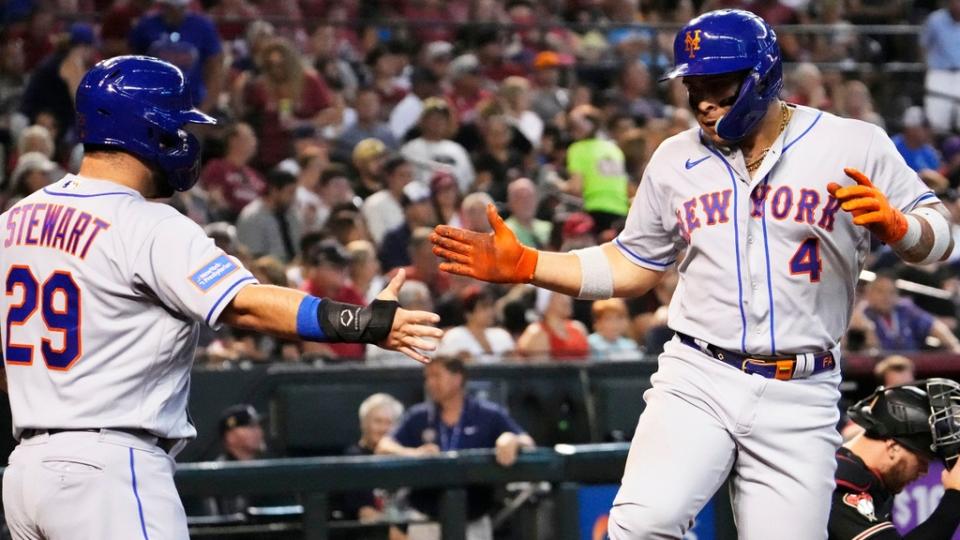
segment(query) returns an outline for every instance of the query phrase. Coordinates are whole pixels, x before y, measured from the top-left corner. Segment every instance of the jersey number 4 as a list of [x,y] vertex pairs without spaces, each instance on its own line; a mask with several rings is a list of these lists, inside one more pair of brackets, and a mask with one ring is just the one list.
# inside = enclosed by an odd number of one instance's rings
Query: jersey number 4
[[819,239],[815,237],[811,237],[802,242],[789,263],[791,275],[808,274],[810,282],[820,282],[821,265],[819,246]]
[[33,274],[30,268],[23,266],[13,266],[6,277],[5,294],[12,297],[18,289],[22,292],[21,302],[10,305],[6,318],[5,339],[6,362],[10,364],[30,365],[33,360],[34,344],[15,343],[11,331],[26,323],[37,311],[39,306],[44,325],[51,332],[61,334],[61,347],[55,347],[51,339],[44,337],[40,339],[40,351],[46,365],[50,370],[68,370],[82,354],[81,337],[81,291],[69,272],[56,270],[41,284]]

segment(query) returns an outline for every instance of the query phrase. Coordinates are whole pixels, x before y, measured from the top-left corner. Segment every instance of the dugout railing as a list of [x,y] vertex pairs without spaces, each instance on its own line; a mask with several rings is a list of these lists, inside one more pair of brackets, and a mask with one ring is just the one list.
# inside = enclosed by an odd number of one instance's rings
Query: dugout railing
[[[472,450],[421,458],[363,457],[296,458],[238,463],[207,462],[180,465],[176,474],[176,482],[182,497],[204,497],[236,494],[255,495],[296,495],[303,510],[293,527],[295,537],[307,540],[326,540],[341,532],[340,537],[357,537],[350,534],[343,535],[344,525],[329,520],[331,495],[341,492],[385,488],[438,488],[441,492],[437,521],[441,524],[441,540],[464,540],[466,523],[466,487],[480,485],[502,485],[515,482],[549,483],[553,519],[545,525],[535,509],[520,513],[512,523],[514,537],[527,539],[548,538],[559,540],[580,540],[581,530],[578,493],[582,485],[619,483],[628,450],[626,442],[578,446],[566,445],[553,449],[542,448],[522,453],[512,467],[497,466],[491,450]],[[717,540],[735,538],[725,490],[721,489],[713,524]],[[217,527],[205,527],[210,533],[202,536],[215,536]],[[194,527],[195,536],[200,538],[204,527]]]

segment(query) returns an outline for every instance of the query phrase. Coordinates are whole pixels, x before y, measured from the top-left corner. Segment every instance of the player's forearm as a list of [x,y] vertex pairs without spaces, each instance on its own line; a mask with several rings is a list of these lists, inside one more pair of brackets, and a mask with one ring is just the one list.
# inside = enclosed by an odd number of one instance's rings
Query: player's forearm
[[[939,258],[940,261],[948,259],[954,248],[954,242],[948,227],[946,231],[936,230],[930,222],[930,218],[919,214],[915,211],[907,214],[916,220],[911,220],[911,226],[919,226],[919,239],[911,246],[892,246],[895,252],[905,261],[909,263],[919,263],[927,259],[936,246],[939,237],[940,241],[948,243],[946,249]],[[936,210],[949,224],[952,220],[949,212],[941,203],[924,207],[923,208]]]
[[[533,281],[535,285],[575,297],[580,295],[583,284],[583,274],[580,257],[572,253],[561,253],[540,251]],[[609,268],[613,283],[612,296],[617,297],[632,297],[644,294],[654,287],[663,273],[643,268],[627,260],[611,242],[600,246]]]
[[297,330],[297,316],[300,305],[306,295],[306,293],[292,289],[270,285],[251,284],[242,288],[221,315],[220,321],[231,326],[268,334],[284,339],[300,339]]
[[950,351],[957,352],[960,348],[960,342],[950,329],[944,322],[937,319],[934,319],[930,332],[930,335],[940,341],[942,348]]
[[539,251],[537,262],[532,283],[537,286],[575,297],[580,293],[582,279],[578,257],[570,253]]
[[382,455],[411,456],[416,455],[416,449],[405,447],[391,437],[389,436],[383,436],[379,442],[375,450],[375,454]]

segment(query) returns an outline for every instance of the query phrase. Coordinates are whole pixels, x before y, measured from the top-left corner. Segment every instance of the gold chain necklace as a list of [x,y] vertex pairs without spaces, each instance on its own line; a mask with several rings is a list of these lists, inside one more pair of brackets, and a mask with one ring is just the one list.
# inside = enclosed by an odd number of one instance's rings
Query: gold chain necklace
[[[783,132],[792,115],[792,112],[785,102],[781,102],[781,121],[777,135]],[[748,172],[752,173],[759,168],[770,149],[770,145],[760,153],[760,154],[755,160],[746,164]]]

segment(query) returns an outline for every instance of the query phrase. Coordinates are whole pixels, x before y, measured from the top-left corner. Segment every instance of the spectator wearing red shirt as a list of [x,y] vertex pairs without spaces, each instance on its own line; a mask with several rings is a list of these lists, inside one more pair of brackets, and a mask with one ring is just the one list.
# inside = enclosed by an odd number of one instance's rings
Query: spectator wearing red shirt
[[530,324],[517,341],[517,351],[523,356],[543,359],[545,357],[555,360],[585,359],[589,356],[588,333],[584,325],[578,321],[572,319],[573,310],[571,297],[559,293],[544,291],[538,299],[538,304],[543,304],[541,321]]
[[150,0],[117,0],[103,17],[101,25],[101,51],[104,58],[109,58],[130,53],[128,38],[136,22],[147,10],[150,4]]
[[200,180],[202,186],[210,196],[212,210],[218,219],[234,221],[244,207],[260,196],[264,194],[266,186],[263,177],[255,170],[248,165],[256,153],[258,142],[256,135],[248,124],[241,122],[235,124],[228,129],[225,136],[226,150],[224,157],[211,160],[203,169]]
[[525,76],[527,70],[522,66],[506,59],[503,36],[500,32],[493,30],[480,34],[478,38],[476,53],[481,69],[481,74],[488,80],[499,82],[511,76]]
[[246,0],[221,0],[207,12],[215,23],[222,40],[231,41],[243,37],[249,22],[260,18],[260,11],[257,6],[252,4]]
[[[402,12],[404,19],[411,21],[446,23],[452,21],[446,0],[411,0],[406,2]],[[447,24],[422,24],[413,27],[413,36],[419,43],[428,43],[432,41],[448,41],[454,38],[452,25]]]
[[264,47],[260,57],[261,73],[245,88],[241,109],[246,120],[253,126],[260,138],[260,151],[255,162],[258,169],[267,170],[292,154],[292,133],[299,126],[306,124],[316,125],[322,123],[321,113],[332,104],[330,91],[320,77],[313,71],[305,69],[300,60],[299,54],[288,40],[277,37]]
[[10,39],[23,39],[24,45],[24,66],[26,73],[34,70],[44,58],[54,51],[54,40],[56,36],[57,25],[55,15],[52,11],[37,7],[30,17],[25,28],[11,33]]
[[459,124],[468,123],[474,120],[477,114],[477,109],[480,103],[492,98],[492,93],[483,88],[483,80],[481,73],[479,60],[474,54],[468,53],[455,58],[450,66],[451,88],[447,95],[447,99],[452,106]]
[[[362,305],[366,304],[364,296],[356,290],[348,280],[349,253],[334,240],[325,240],[308,249],[303,258],[305,289],[309,294],[330,299],[334,301]],[[363,360],[366,345],[355,343],[327,343],[323,344],[305,343],[304,353],[332,354],[338,359],[351,360]]]

